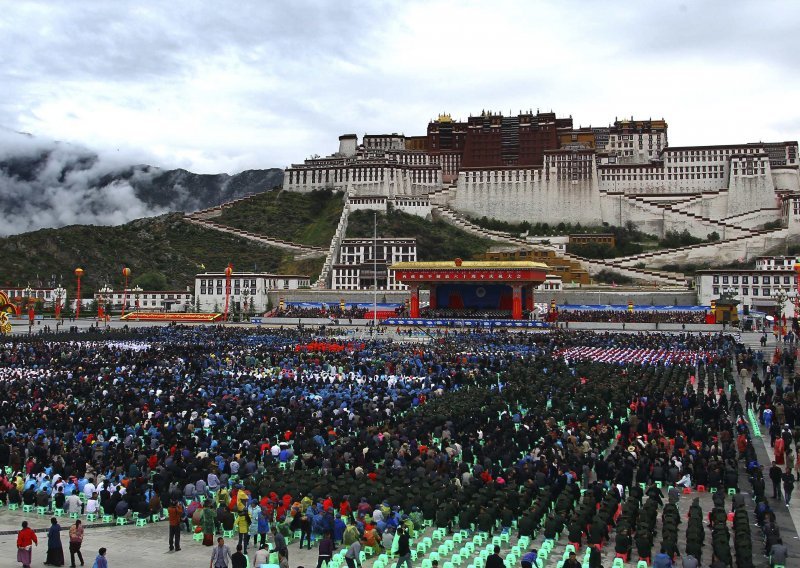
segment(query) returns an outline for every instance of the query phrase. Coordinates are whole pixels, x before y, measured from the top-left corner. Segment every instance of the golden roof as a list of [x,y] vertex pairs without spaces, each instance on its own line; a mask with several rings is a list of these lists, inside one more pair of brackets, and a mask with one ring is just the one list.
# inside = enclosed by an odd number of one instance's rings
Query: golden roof
[[418,269],[467,269],[472,270],[487,269],[491,270],[528,269],[545,270],[549,268],[546,264],[538,262],[528,261],[487,261],[483,260],[473,261],[461,261],[457,259],[453,261],[436,261],[402,262],[394,264],[389,268],[395,270]]

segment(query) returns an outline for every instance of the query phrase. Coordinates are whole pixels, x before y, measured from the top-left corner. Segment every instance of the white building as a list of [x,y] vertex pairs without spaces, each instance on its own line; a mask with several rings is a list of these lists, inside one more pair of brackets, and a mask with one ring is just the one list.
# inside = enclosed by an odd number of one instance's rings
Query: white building
[[[282,290],[294,290],[310,287],[311,281],[309,276],[301,275],[281,275],[265,273],[239,272],[234,272],[231,277],[230,301],[229,310],[236,311],[243,310],[247,312],[260,313],[267,311],[268,297],[268,292]],[[197,305],[200,312],[220,312],[224,311],[226,292],[226,277],[224,272],[197,274],[195,280],[195,295],[197,299]]]
[[563,284],[562,279],[560,275],[552,274],[547,274],[545,281],[534,288],[534,292],[548,292],[563,291]]
[[469,217],[484,217],[511,222],[551,222],[555,219],[590,225],[605,223],[621,227],[633,222],[643,232],[664,236],[669,231],[688,231],[695,237],[706,238],[714,232],[723,240],[747,235],[768,223],[779,222],[791,234],[800,228],[788,223],[786,203],[800,194],[800,149],[796,141],[739,143],[710,146],[669,146],[665,120],[618,120],[608,128],[586,129],[595,136],[596,147],[562,141],[559,148],[544,151],[541,165],[501,165],[465,168],[461,165],[464,148],[447,153],[415,142],[415,138],[398,135],[366,135],[362,145],[354,134],[340,136],[339,152],[326,157],[309,159],[285,168],[283,190],[303,192],[326,188],[345,191],[355,208],[383,210],[392,205],[402,206],[417,200],[408,211],[426,217],[433,208],[445,206]]
[[699,304],[709,306],[712,299],[718,299],[723,292],[731,292],[734,298],[749,309],[772,313],[777,311],[778,297],[785,297],[782,313],[789,317],[793,317],[795,313],[794,301],[797,290],[797,277],[794,266],[797,259],[793,257],[759,257],[753,269],[711,269],[698,271],[695,280]]
[[193,295],[189,287],[185,290],[166,290],[160,291],[146,290],[136,287],[127,289],[127,291],[111,289],[107,287],[101,289],[94,294],[94,300],[105,304],[111,312],[121,312],[124,298],[126,312],[134,311],[163,312],[193,312]]
[[11,303],[15,303],[15,299],[20,298],[35,298],[41,301],[44,307],[48,308],[53,308],[56,300],[59,295],[62,308],[67,305],[67,291],[63,288],[21,288],[17,287],[11,288],[7,287],[5,288],[0,288],[0,293],[4,293],[8,298]]
[[394,274],[388,267],[399,262],[413,262],[417,261],[416,239],[377,238],[344,238],[341,244],[338,263],[334,264],[332,275],[332,290],[372,290],[377,280],[377,290],[406,290],[407,286],[395,281]]

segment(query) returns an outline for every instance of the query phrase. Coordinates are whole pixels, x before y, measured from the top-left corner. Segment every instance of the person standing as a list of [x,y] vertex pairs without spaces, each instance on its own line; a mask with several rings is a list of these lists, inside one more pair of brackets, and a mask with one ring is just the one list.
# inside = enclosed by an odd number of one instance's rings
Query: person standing
[[32,557],[32,546],[34,545],[38,546],[38,539],[34,531],[28,527],[27,521],[23,521],[21,530],[18,532],[17,539],[17,561],[22,563],[23,568],[30,568]]
[[203,534],[203,540],[202,542],[204,546],[213,546],[213,539],[215,530],[216,518],[216,513],[209,503],[202,509],[201,518],[201,523]]
[[488,568],[505,568],[504,560],[502,558],[499,553],[500,551],[500,546],[495,545],[493,549],[493,554],[487,557],[485,567]]
[[237,545],[235,553],[231,557],[231,564],[232,568],[247,568],[247,560],[246,556],[242,552],[242,545]]
[[108,568],[108,564],[106,556],[107,548],[103,547],[98,550],[98,555],[95,559],[94,563],[94,567],[99,568]]
[[303,546],[304,539],[307,539],[308,546],[308,550],[312,549],[311,548],[311,521],[307,514],[301,514],[300,521],[300,529],[301,533],[299,546],[302,550]]
[[173,499],[168,509],[169,531],[169,551],[180,551],[181,520],[183,513],[183,505]]
[[794,487],[794,476],[791,472],[791,470],[787,467],[786,471],[782,475],[785,503],[788,507],[791,497]]
[[412,568],[411,558],[410,541],[408,531],[404,525],[400,525],[398,528],[399,534],[397,554],[398,554],[398,560],[395,568],[399,568],[404,562],[407,568]]
[[48,531],[48,547],[44,564],[52,566],[64,566],[64,559],[63,548],[60,536],[61,528],[56,517],[51,517],[51,525]]
[[326,532],[323,538],[320,542],[318,552],[318,559],[317,568],[322,568],[323,562],[329,565],[332,558],[335,547],[330,533]]
[[274,548],[273,552],[278,552],[279,556],[282,554],[286,557],[287,561],[289,555],[288,548],[285,537],[281,532],[277,530],[277,525],[273,523],[271,529],[273,536]]
[[76,568],[75,559],[76,554],[80,561],[82,567],[84,564],[84,560],[81,551],[81,547],[84,534],[84,528],[80,520],[76,520],[74,525],[70,526],[69,533],[69,549],[71,561],[71,565],[70,568]]
[[228,568],[228,563],[231,558],[231,553],[229,547],[224,544],[224,539],[220,536],[217,540],[217,546],[213,549],[210,562],[210,568]]
[[772,482],[773,486],[773,498],[778,500],[781,496],[781,488],[782,472],[780,467],[773,461],[769,471],[769,476]]
[[246,552],[250,539],[250,535],[249,530],[252,523],[252,520],[246,507],[238,516],[235,522],[238,534],[238,544],[243,546],[244,550]]

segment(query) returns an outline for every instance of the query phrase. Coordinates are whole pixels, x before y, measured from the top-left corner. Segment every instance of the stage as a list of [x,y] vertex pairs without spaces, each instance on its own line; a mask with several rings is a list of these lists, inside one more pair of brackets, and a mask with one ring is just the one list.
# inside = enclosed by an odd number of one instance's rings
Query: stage
[[[418,262],[403,262],[392,265],[396,280],[408,285],[410,290],[409,319],[458,320],[524,320],[525,312],[530,313],[534,306],[534,288],[545,281],[547,265],[528,261],[463,261],[458,258],[452,261]],[[424,314],[420,311],[419,292],[422,287],[430,288],[429,306]]]

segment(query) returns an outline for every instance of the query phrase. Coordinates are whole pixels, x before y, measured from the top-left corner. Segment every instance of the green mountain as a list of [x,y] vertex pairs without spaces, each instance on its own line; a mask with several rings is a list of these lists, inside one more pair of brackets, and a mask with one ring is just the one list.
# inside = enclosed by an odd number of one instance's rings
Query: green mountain
[[114,287],[122,286],[121,270],[126,266],[132,270],[132,281],[146,287],[154,286],[164,289],[184,289],[188,286],[194,287],[194,275],[204,270],[221,271],[232,261],[235,270],[252,270],[307,274],[315,278],[321,269],[323,259],[296,261],[289,252],[187,223],[181,214],[170,214],[142,219],[114,227],[78,225],[54,229],[45,229],[0,239],[0,284],[4,286],[47,285],[61,281],[70,294],[74,294],[74,268],[81,267],[86,271],[82,281],[82,295],[87,296],[107,283]]
[[224,208],[221,216],[213,219],[214,222],[254,233],[277,238],[297,243],[327,248],[335,232],[343,207],[342,193],[326,190],[319,190],[308,193],[301,193],[285,191],[271,191],[262,193],[247,200],[243,203]]

